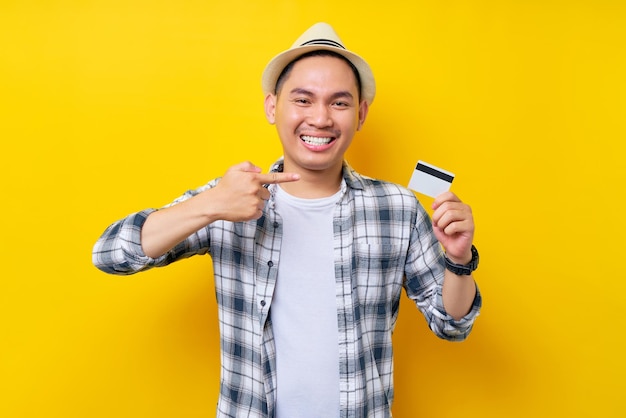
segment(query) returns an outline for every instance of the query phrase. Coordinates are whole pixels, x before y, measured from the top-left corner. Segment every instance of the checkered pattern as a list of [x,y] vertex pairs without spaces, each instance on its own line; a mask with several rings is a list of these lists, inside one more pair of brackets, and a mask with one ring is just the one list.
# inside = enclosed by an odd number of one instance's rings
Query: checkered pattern
[[[345,164],[343,193],[334,217],[334,247],[340,363],[340,418],[390,417],[393,392],[392,333],[396,322],[402,289],[414,301],[435,334],[447,340],[460,341],[468,336],[481,305],[480,292],[476,296],[471,313],[457,322],[444,311],[441,293],[444,274],[444,265],[441,248],[433,233],[430,219],[411,191],[399,186],[361,176]],[[142,251],[140,241],[141,227],[153,208],[130,215],[108,227],[94,247],[93,262],[101,270],[114,274],[131,274],[199,254],[209,253],[213,259],[221,338],[221,387],[216,417],[274,417],[276,391],[275,350],[270,311],[280,258],[282,223],[274,209],[273,186],[271,196],[260,219],[244,223],[216,222],[198,231],[158,259],[148,258]],[[175,204],[216,185],[217,179],[196,190],[189,191],[171,204]],[[272,171],[282,171],[282,161],[272,166]]]

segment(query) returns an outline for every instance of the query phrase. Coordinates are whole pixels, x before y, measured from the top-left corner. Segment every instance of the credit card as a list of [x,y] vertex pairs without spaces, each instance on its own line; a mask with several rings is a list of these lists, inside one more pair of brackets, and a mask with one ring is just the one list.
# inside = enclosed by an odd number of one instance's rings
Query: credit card
[[408,187],[417,192],[434,198],[438,195],[449,190],[452,182],[454,178],[454,174],[433,165],[420,160],[416,166],[411,177]]

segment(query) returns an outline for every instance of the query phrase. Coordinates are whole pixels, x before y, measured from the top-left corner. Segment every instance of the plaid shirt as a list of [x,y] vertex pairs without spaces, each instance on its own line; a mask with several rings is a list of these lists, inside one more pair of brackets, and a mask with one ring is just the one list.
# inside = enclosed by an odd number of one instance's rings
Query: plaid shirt
[[[411,191],[397,185],[361,176],[345,163],[343,173],[345,183],[334,217],[334,256],[339,334],[340,418],[390,417],[393,392],[392,334],[396,321],[403,287],[425,317],[432,331],[441,338],[457,342],[467,337],[482,304],[478,291],[471,312],[457,322],[445,312],[442,300],[444,265],[441,248],[433,233],[430,219]],[[209,253],[213,260],[221,339],[221,381],[217,417],[274,417],[276,391],[275,348],[270,311],[280,260],[282,222],[274,208],[274,184],[269,187],[272,195],[260,219],[246,222],[215,222],[196,232],[157,260],[144,255],[140,241],[141,227],[154,208],[132,214],[108,227],[94,247],[93,262],[101,270],[114,274],[131,274],[198,254]],[[171,204],[175,204],[216,185],[217,179],[196,190],[189,191]],[[282,161],[272,166],[272,171],[282,171]]]

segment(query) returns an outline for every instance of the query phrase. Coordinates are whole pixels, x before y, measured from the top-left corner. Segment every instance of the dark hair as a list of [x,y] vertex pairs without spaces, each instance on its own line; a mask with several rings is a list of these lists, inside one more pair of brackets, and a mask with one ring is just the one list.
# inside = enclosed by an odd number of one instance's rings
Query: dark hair
[[361,91],[361,81],[359,73],[357,69],[351,61],[342,55],[333,51],[325,50],[314,50],[299,56],[286,65],[280,74],[277,80],[274,92],[277,95],[280,91],[288,76],[297,62],[305,58],[312,57],[333,57],[338,58],[347,63],[353,72],[355,77],[360,101]]

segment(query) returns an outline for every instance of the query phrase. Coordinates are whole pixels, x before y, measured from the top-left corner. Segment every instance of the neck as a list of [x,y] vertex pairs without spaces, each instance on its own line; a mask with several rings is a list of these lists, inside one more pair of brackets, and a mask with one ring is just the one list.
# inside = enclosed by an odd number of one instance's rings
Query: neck
[[313,199],[331,196],[340,189],[342,177],[342,165],[335,169],[318,171],[301,169],[297,170],[290,170],[289,166],[285,161],[284,172],[297,172],[301,177],[299,181],[282,183],[280,187],[292,196],[308,199]]

